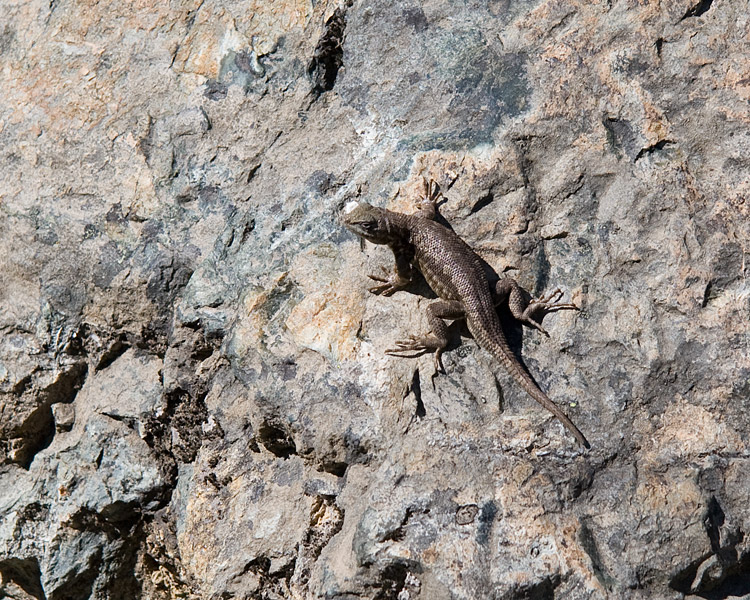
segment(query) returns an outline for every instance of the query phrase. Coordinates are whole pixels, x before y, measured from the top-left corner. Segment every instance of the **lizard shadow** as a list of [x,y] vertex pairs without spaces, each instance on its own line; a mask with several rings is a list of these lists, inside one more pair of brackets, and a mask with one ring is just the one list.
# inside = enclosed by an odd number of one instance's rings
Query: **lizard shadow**
[[[503,334],[513,355],[537,386],[539,384],[529,369],[522,357],[524,326],[512,316],[506,302],[495,305]],[[448,324],[449,343],[444,350],[453,351],[462,345],[462,338],[473,338],[464,319],[456,319]],[[431,300],[438,300],[437,296],[426,281],[419,270],[415,269],[413,281],[406,290],[410,293]],[[494,289],[495,285],[501,278],[488,263],[480,257],[487,279],[490,290]],[[527,302],[531,297],[526,290],[522,290]],[[415,356],[424,354],[427,352],[419,352]]]
[[[501,304],[496,307],[502,332],[514,357],[536,385],[540,387],[536,378],[530,371],[522,356],[524,327],[510,313],[509,309]],[[446,350],[453,350],[462,344],[461,339],[463,337],[473,339],[465,320],[461,319],[456,321],[449,326],[449,332],[451,335],[450,343]]]
[[[523,326],[513,318],[508,309],[503,310],[500,306],[496,308],[500,322],[501,328],[509,347],[515,358],[537,387],[540,387],[536,378],[529,370],[521,354],[523,343]],[[459,348],[464,342],[464,338],[474,339],[468,328],[465,319],[456,319],[448,324],[447,330],[449,338],[445,351],[450,352]],[[421,399],[421,389],[419,381],[419,370],[417,369],[410,388],[414,393],[417,400],[416,416],[422,419],[426,414],[425,406]],[[450,366],[441,371],[435,371],[429,378],[434,389],[436,379],[442,376],[450,376]],[[424,289],[420,286],[419,295],[435,300],[436,296],[423,280]],[[499,389],[501,394],[501,407],[506,403],[507,393],[504,385]],[[411,357],[415,358],[423,355],[428,351],[420,351]],[[409,287],[410,292],[414,291]]]

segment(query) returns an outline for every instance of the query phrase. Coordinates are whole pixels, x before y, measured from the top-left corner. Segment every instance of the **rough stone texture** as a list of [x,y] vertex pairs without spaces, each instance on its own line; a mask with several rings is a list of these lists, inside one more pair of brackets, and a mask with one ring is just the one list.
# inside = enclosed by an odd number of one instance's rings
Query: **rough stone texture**
[[[747,284],[750,192],[750,10],[747,0],[320,1],[82,2],[6,2],[0,32],[0,416],[0,596],[20,599],[236,598],[437,599],[732,598],[750,595],[750,289]],[[437,179],[447,196],[440,213],[500,275],[511,274],[535,294],[561,286],[583,311],[548,316],[549,339],[506,323],[512,345],[544,389],[566,408],[594,446],[587,453],[456,326],[444,376],[432,378],[431,356],[409,361],[382,354],[395,340],[425,328],[426,285],[385,299],[366,294],[367,274],[391,262],[387,249],[361,245],[336,223],[339,209],[354,197],[408,212],[423,175]]]

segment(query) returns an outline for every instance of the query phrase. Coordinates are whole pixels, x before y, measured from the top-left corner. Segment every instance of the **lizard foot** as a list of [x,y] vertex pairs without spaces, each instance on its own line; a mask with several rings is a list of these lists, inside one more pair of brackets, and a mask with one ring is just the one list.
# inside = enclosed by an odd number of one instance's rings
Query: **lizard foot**
[[374,281],[379,282],[378,284],[367,289],[369,292],[377,295],[390,296],[397,291],[403,289],[408,282],[405,283],[396,273],[389,273],[384,267],[380,267],[383,272],[383,276],[371,274],[367,276]]
[[522,322],[538,330],[549,338],[548,332],[541,326],[541,321],[547,314],[561,310],[580,310],[574,303],[565,303],[559,302],[564,293],[558,288],[548,294],[531,300],[525,310],[521,319]]
[[423,176],[423,188],[422,195],[419,202],[419,214],[431,220],[435,217],[439,201],[444,198],[439,186],[434,179],[428,180]]
[[442,362],[442,355],[444,347],[437,338],[430,336],[416,336],[412,335],[406,340],[400,340],[395,342],[396,348],[384,350],[386,354],[405,358],[415,358],[421,356],[427,352],[434,351],[434,362],[436,372],[445,372]]
[[427,178],[423,176],[423,191],[422,202],[432,204],[434,207],[443,196],[438,184],[433,178],[428,182]]

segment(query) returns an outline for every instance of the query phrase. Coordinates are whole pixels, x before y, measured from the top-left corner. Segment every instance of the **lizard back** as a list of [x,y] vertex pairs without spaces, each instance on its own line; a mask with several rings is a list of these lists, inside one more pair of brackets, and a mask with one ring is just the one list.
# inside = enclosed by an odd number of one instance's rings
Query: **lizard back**
[[439,297],[446,300],[458,300],[464,305],[467,321],[478,321],[487,327],[492,328],[499,323],[490,291],[489,285],[481,259],[456,233],[434,221],[413,215],[411,219],[418,220],[410,229],[410,241],[414,248],[414,262],[424,277],[428,284]]

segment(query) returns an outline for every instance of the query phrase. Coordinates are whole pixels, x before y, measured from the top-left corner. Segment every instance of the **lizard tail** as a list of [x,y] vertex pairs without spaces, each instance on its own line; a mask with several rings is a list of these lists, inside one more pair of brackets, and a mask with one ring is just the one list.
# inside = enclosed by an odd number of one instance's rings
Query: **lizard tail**
[[479,345],[491,353],[506,369],[517,382],[540,404],[560,420],[582,446],[588,449],[590,444],[582,433],[568,417],[536,384],[515,357],[504,339],[498,336],[483,335],[472,332]]

